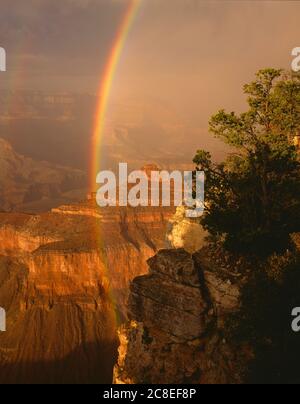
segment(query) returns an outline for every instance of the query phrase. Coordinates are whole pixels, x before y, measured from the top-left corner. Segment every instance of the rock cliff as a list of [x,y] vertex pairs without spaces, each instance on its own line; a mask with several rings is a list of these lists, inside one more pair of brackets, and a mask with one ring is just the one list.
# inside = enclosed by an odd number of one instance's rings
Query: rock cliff
[[248,346],[233,347],[222,332],[228,314],[238,310],[240,303],[240,289],[243,281],[239,274],[223,277],[221,268],[216,268],[207,258],[209,253],[204,249],[192,255],[181,249],[176,250],[162,250],[148,261],[149,267],[149,274],[135,278],[131,285],[128,306],[129,322],[120,328],[119,333],[120,344],[118,362],[114,370],[114,381],[121,384],[142,383],[238,383],[242,381],[242,365],[250,355]]
[[54,212],[37,215],[10,213],[0,213],[0,306],[7,311],[7,331],[0,334],[0,382],[24,383],[55,382],[67,383],[72,382],[112,382],[112,367],[116,360],[117,341],[116,330],[120,320],[126,316],[124,309],[128,294],[128,285],[133,278],[146,272],[145,261],[164,245],[164,238],[169,213],[158,209],[97,209],[86,202],[78,205],[61,207]]

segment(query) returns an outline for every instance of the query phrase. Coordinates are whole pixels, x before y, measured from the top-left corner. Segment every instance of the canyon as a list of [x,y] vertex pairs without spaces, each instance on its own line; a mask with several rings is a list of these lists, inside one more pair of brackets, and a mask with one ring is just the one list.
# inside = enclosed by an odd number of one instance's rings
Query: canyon
[[[78,204],[63,205],[41,214],[15,213],[0,212],[0,306],[6,312],[6,332],[0,332],[0,383],[101,383],[132,384],[239,384],[255,380],[298,380],[298,371],[293,361],[299,346],[296,334],[291,332],[290,317],[286,318],[285,310],[298,300],[299,280],[298,271],[283,285],[281,280],[263,281],[260,293],[257,283],[252,284],[253,266],[242,256],[232,255],[206,240],[207,234],[196,220],[188,220],[183,209],[155,207],[98,207],[94,198],[90,196]],[[277,337],[279,329],[284,334],[289,350],[285,351],[286,358],[281,356],[281,334]],[[277,277],[279,263],[275,260],[266,273],[273,278],[273,266]],[[263,353],[259,355],[257,339],[262,337]],[[299,235],[294,235],[295,246],[299,249]]]
[[[17,153],[31,158],[35,160],[43,160],[55,165],[73,167],[87,172],[91,162],[91,136],[94,130],[95,115],[97,107],[97,96],[93,94],[55,91],[13,90],[0,89],[0,136],[9,142]],[[131,169],[137,169],[148,163],[153,162],[162,168],[169,170],[178,169],[182,170],[191,169],[192,165],[190,159],[197,147],[209,148],[219,161],[228,152],[220,142],[207,135],[206,127],[199,127],[198,121],[193,123],[169,103],[161,100],[140,98],[134,99],[118,98],[111,101],[108,109],[102,142],[102,150],[101,169],[111,169],[115,170],[119,162],[127,162]]]
[[0,306],[6,310],[7,318],[6,332],[0,333],[0,383],[111,383],[113,367],[117,359],[117,329],[127,318],[126,305],[130,283],[134,278],[147,272],[146,260],[166,245],[165,236],[172,210],[157,208],[98,208],[93,201],[87,200],[80,203],[61,206],[47,213],[37,214],[15,213],[0,213]]

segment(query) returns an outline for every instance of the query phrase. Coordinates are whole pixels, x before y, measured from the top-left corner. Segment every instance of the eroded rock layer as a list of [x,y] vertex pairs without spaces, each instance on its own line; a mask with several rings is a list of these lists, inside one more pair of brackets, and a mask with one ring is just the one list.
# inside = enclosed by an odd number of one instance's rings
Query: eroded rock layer
[[237,383],[242,381],[242,373],[238,367],[247,357],[246,347],[233,347],[222,332],[228,314],[238,310],[240,302],[240,289],[241,279],[225,279],[207,262],[205,249],[192,255],[179,248],[179,250],[162,250],[155,256],[149,260],[149,274],[135,278],[131,285],[128,309],[130,321],[119,329],[120,345],[118,363],[114,369],[114,383]]
[[115,363],[117,346],[116,329],[120,319],[125,317],[125,303],[127,299],[129,282],[136,276],[146,272],[145,261],[164,245],[164,238],[169,212],[158,209],[97,209],[87,202],[74,206],[66,206],[49,213],[38,215],[0,213],[0,306],[7,311],[7,331],[0,334],[0,382],[25,383],[111,382],[113,364]]

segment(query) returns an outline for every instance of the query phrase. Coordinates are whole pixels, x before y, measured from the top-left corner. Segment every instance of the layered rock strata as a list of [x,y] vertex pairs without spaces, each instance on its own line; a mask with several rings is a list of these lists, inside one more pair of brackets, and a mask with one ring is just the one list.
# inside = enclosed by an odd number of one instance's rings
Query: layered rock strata
[[55,212],[36,215],[0,213],[0,306],[7,311],[7,331],[0,334],[0,383],[55,383],[112,382],[112,367],[116,360],[117,345],[116,330],[119,323],[126,317],[125,304],[127,300],[129,283],[134,277],[146,272],[145,261],[164,245],[164,239],[169,213],[165,211],[144,209],[97,209],[83,202],[82,204],[62,207]]
[[205,249],[193,255],[180,248],[179,250],[162,250],[148,261],[150,274],[135,278],[131,285],[128,307],[129,322],[120,328],[119,333],[120,344],[118,362],[114,370],[114,383],[201,383],[238,383],[242,381],[242,374],[237,366],[247,357],[246,347],[234,347],[224,337],[223,329],[227,316],[239,309],[241,280],[238,276],[226,279],[208,263]]

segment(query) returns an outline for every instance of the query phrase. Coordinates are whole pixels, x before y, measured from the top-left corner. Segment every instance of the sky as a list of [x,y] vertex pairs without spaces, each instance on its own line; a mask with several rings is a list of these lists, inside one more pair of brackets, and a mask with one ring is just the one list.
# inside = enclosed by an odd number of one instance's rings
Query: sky
[[[197,0],[142,0],[142,4],[133,24],[122,54],[114,80],[111,99],[120,101],[128,99],[159,100],[170,103],[186,120],[205,128],[209,116],[221,107],[228,109],[243,109],[245,105],[241,89],[243,84],[250,81],[258,69],[266,67],[278,67],[289,68],[292,59],[291,50],[300,44],[300,2],[295,1]],[[32,89],[97,93],[102,71],[112,46],[115,35],[129,0],[13,0],[0,0],[1,9],[0,20],[0,43],[7,51],[7,73],[0,75],[0,87],[15,89],[23,88]]]

